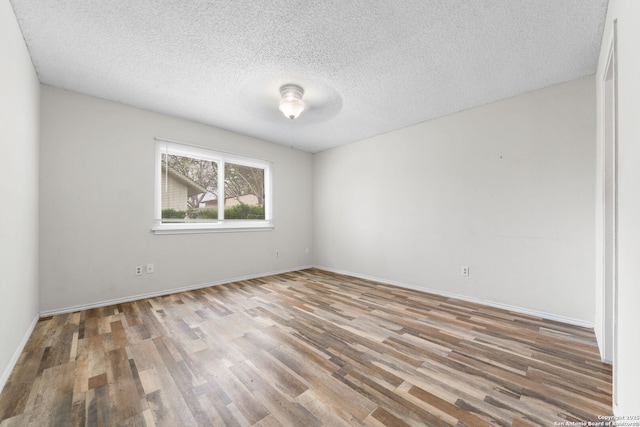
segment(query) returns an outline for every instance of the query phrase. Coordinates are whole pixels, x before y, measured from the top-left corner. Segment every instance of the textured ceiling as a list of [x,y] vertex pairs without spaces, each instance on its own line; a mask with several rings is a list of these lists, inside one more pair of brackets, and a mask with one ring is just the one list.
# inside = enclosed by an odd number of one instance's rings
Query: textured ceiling
[[[35,67],[42,83],[200,122],[307,151],[315,152],[530,91],[595,73],[607,4],[606,0],[326,0],[309,1],[287,0],[258,1],[250,0],[11,0]],[[296,121],[287,120],[277,109],[280,85],[294,83],[304,87],[307,109]]]

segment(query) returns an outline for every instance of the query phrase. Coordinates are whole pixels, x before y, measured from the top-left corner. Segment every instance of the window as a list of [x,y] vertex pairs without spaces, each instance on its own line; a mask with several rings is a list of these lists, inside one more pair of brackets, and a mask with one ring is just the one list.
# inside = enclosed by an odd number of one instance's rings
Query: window
[[157,141],[156,146],[156,172],[155,221],[153,229],[156,233],[184,233],[197,232],[272,229],[271,184],[271,162],[254,159],[166,141]]

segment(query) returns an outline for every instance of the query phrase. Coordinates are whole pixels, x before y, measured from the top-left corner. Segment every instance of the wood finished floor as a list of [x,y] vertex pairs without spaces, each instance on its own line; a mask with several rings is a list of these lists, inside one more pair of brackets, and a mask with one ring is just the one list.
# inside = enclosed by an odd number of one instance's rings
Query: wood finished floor
[[0,426],[281,426],[339,426],[343,425],[432,426],[554,426],[554,422],[596,420],[598,415],[611,415],[611,367],[600,362],[592,330],[312,269],[40,319],[0,397]]

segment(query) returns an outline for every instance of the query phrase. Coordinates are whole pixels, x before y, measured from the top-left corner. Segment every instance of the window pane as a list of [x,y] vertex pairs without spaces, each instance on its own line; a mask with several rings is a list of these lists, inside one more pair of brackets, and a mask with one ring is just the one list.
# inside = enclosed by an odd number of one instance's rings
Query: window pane
[[162,154],[162,162],[161,193],[162,223],[209,222],[217,219],[217,198],[218,162],[168,154]]
[[252,167],[231,163],[225,163],[225,189],[224,216],[225,220],[230,219],[248,219],[265,220],[265,169]]

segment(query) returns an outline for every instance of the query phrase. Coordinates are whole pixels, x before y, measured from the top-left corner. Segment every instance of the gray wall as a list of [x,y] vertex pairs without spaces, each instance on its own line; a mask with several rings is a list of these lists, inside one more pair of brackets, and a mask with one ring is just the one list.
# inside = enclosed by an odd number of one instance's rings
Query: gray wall
[[[312,247],[312,155],[303,152],[187,121],[49,87],[42,86],[42,97],[40,201],[40,269],[41,273],[40,310],[46,312],[182,288],[295,269],[312,264],[311,253],[305,250]],[[151,232],[154,214],[154,137],[161,137],[219,150],[273,161],[274,201],[274,231],[180,235],[156,235]],[[134,276],[134,266],[155,263],[155,273]]]
[[40,86],[9,1],[1,1],[0,6],[0,129],[0,151],[2,155],[2,166],[0,172],[0,270],[0,390],[4,383],[23,343],[36,319],[38,308],[38,146],[39,120],[39,94]]
[[[314,161],[315,243],[315,263],[322,267],[399,284],[517,308],[580,324],[592,325],[594,321],[594,178],[595,156],[595,98],[593,76],[459,113],[317,154]],[[461,276],[461,266],[470,266],[470,277]]]

